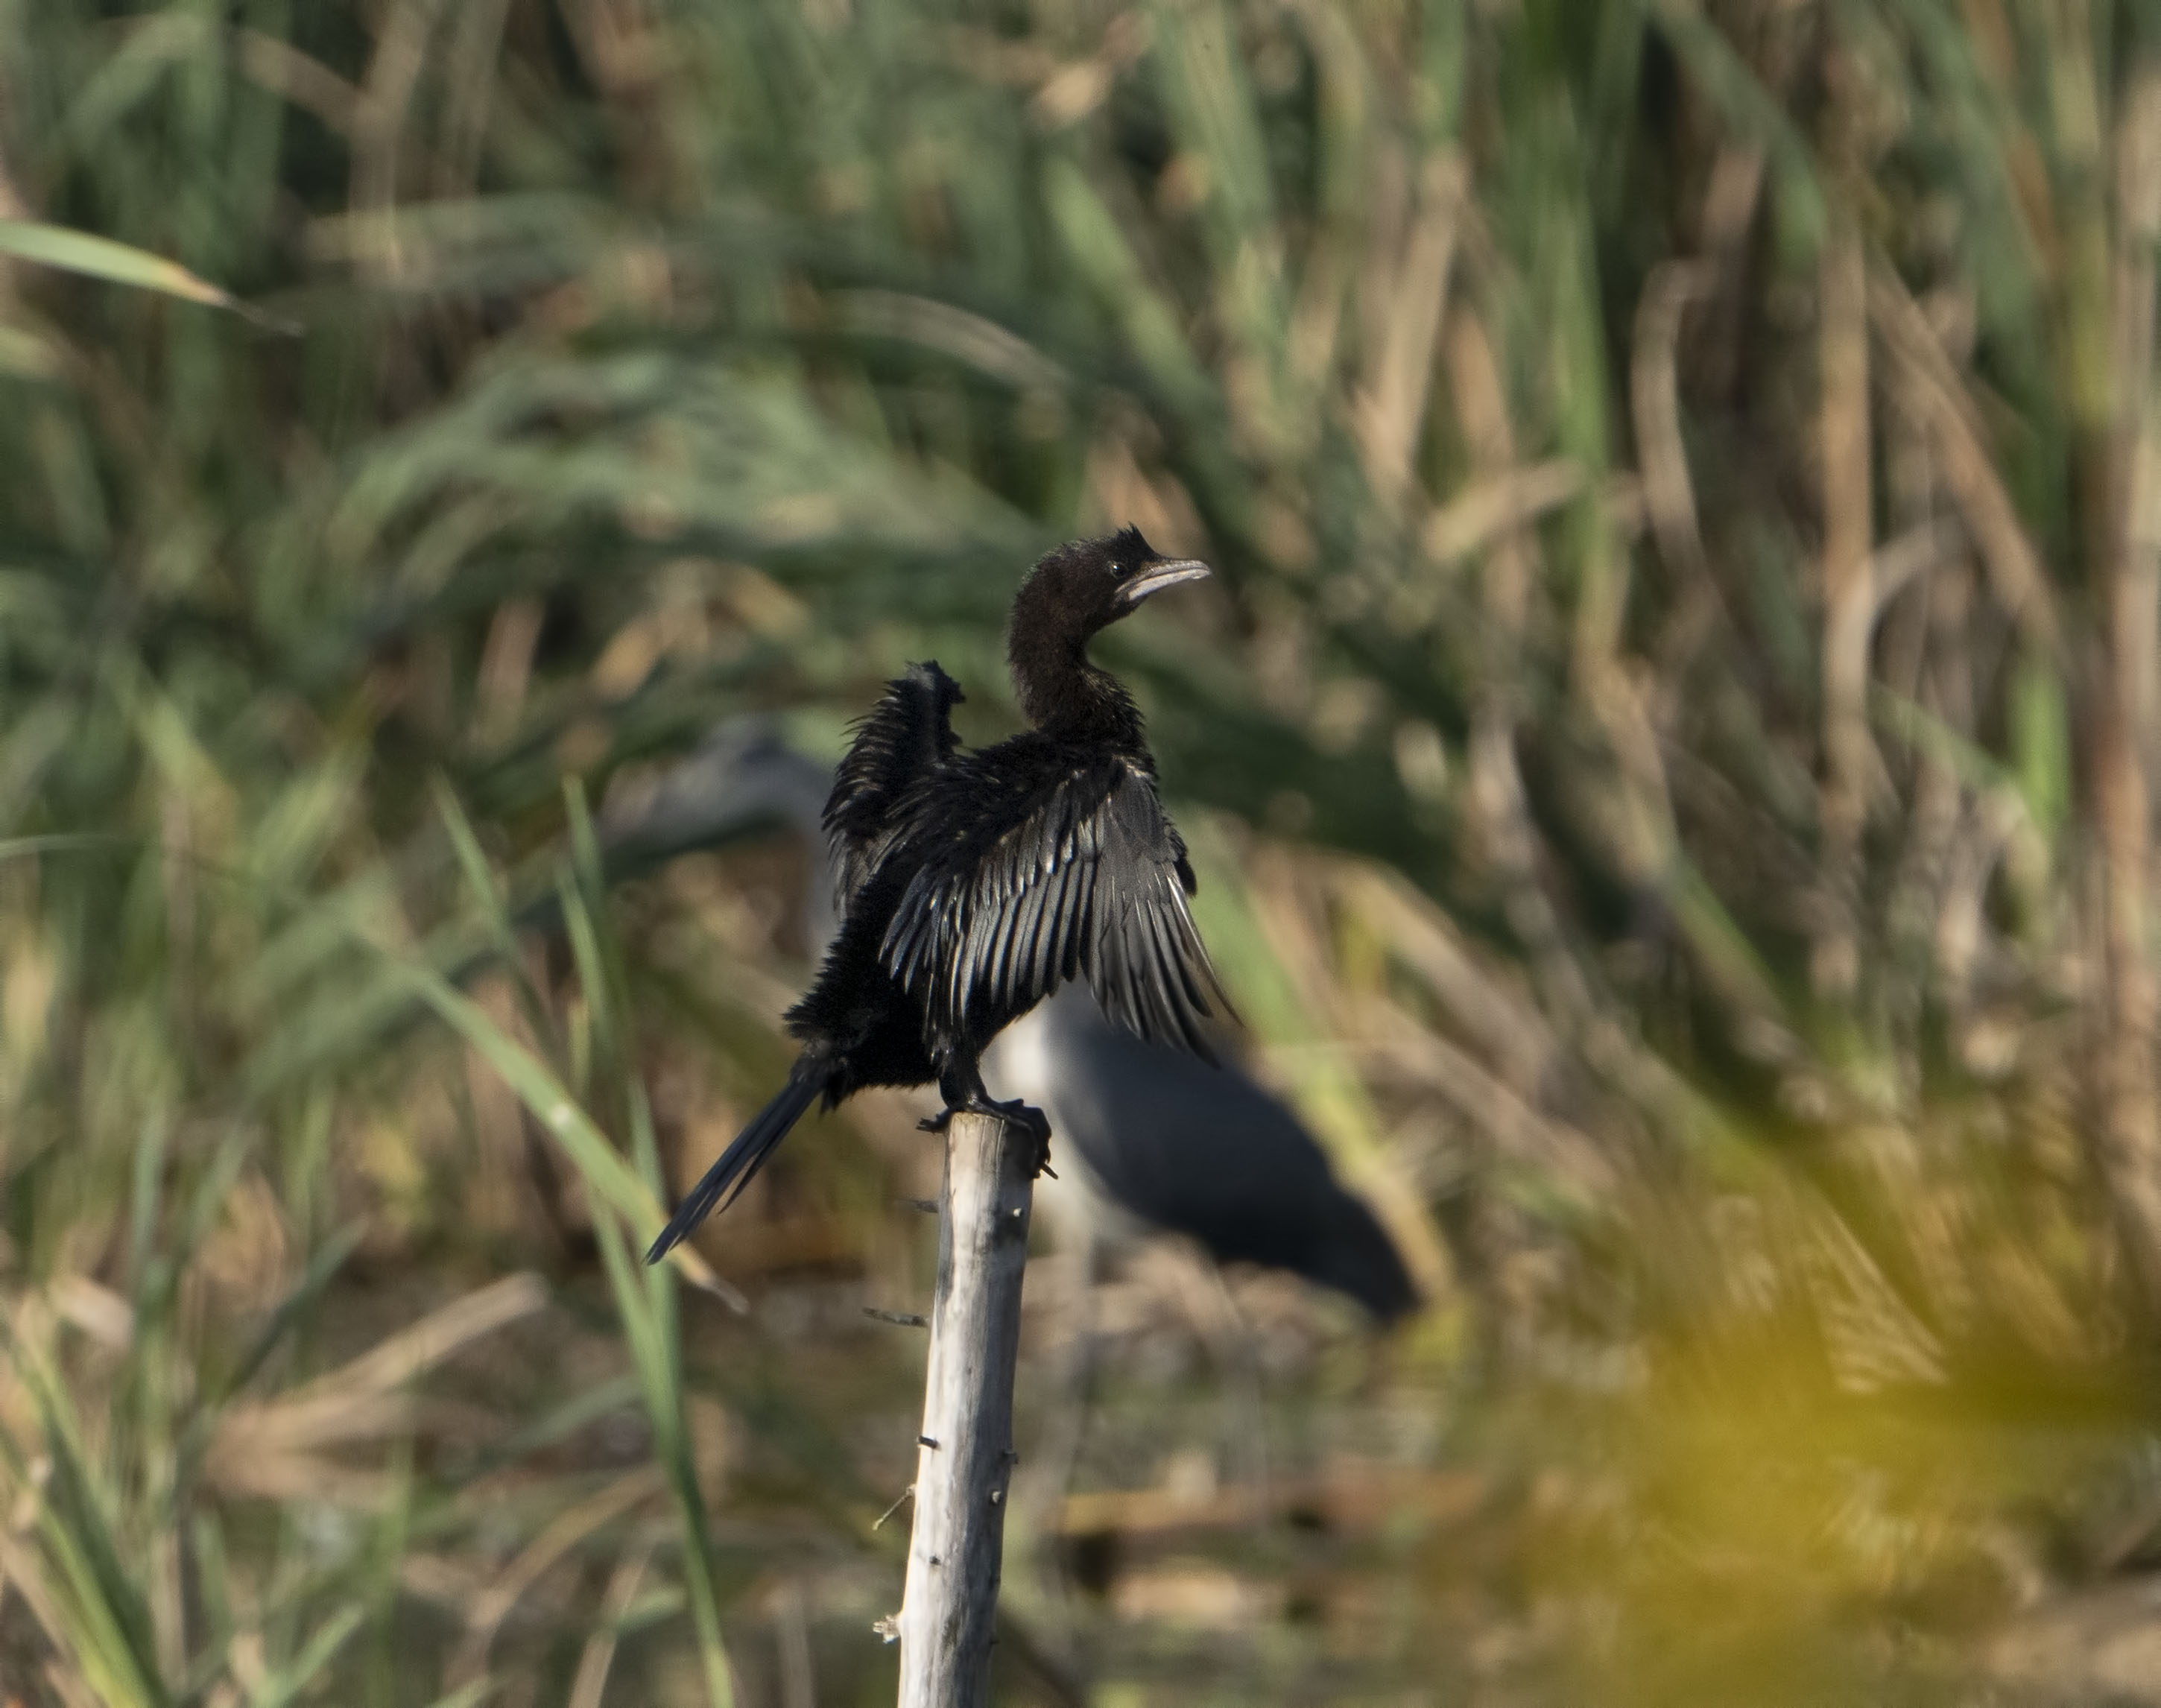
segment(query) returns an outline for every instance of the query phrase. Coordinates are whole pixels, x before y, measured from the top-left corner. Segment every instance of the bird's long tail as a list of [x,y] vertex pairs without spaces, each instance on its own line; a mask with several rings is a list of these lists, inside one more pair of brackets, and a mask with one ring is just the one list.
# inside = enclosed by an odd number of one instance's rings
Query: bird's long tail
[[787,1084],[734,1140],[685,1198],[646,1254],[647,1263],[655,1264],[713,1212],[732,1200],[821,1093],[824,1065],[807,1055],[798,1061]]

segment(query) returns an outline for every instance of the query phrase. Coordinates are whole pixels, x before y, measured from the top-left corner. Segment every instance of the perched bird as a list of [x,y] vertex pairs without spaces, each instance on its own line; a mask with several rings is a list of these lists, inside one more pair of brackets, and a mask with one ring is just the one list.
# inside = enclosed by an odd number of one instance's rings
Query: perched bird
[[[1112,1023],[1085,986],[1068,985],[1002,1033],[986,1057],[987,1078],[1044,1109],[1066,1159],[1078,1159],[1080,1179],[1108,1204],[1153,1229],[1192,1238],[1218,1262],[1249,1262],[1287,1271],[1346,1294],[1384,1323],[1415,1308],[1416,1290],[1393,1244],[1365,1202],[1336,1182],[1321,1147],[1290,1111],[1233,1065],[1211,1067],[1182,1050],[1149,1044]],[[790,746],[770,721],[743,717],[722,725],[643,797],[627,796],[612,805],[601,823],[603,863],[610,877],[645,870],[676,854],[778,830],[804,836],[815,857],[805,924],[814,953],[831,940],[848,884],[821,830],[821,815],[836,781],[833,769]]]
[[1162,558],[1131,528],[1046,554],[1023,582],[1012,608],[1008,650],[1018,701],[1032,727],[987,749],[957,752],[946,717],[960,691],[935,664],[918,665],[894,683],[862,725],[824,814],[843,889],[841,925],[813,987],[784,1023],[805,1046],[786,1085],[692,1189],[647,1255],[655,1262],[744,1185],[814,1101],[831,1107],[865,1086],[938,1084],[945,1107],[933,1129],[961,1111],[990,1114],[1027,1126],[1047,1148],[1049,1127],[1039,1112],[1019,1101],[993,1101],[982,1081],[979,1059],[992,1038],[1067,981],[1085,976],[1106,1013],[1132,1032],[1215,1060],[1200,1024],[1224,996],[1185,903],[1195,883],[1183,845],[1162,809],[1138,710],[1120,684],[1086,656],[1089,639],[1159,591],[1206,576],[1202,563]]

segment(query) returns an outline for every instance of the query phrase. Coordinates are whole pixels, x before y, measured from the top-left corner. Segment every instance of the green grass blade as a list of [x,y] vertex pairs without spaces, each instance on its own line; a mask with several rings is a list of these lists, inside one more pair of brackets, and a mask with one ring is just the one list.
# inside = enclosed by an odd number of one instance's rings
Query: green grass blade
[[290,331],[299,330],[266,315],[172,261],[112,239],[62,227],[19,219],[0,219],[0,253],[90,278],[157,292],[184,300],[230,310],[258,324]]
[[367,1611],[361,1606],[348,1606],[331,1615],[316,1627],[293,1660],[271,1674],[250,1695],[250,1708],[285,1708],[303,1693],[319,1683],[340,1650],[365,1621]]

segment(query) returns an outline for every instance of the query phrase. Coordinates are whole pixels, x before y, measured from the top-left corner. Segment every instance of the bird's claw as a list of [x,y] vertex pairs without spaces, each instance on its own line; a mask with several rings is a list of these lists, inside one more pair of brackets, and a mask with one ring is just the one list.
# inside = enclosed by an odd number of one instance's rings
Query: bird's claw
[[1049,1164],[1051,1127],[1043,1112],[1019,1099],[1002,1101],[984,1097],[972,1098],[958,1106],[950,1106],[934,1117],[924,1117],[918,1122],[919,1130],[941,1133],[947,1131],[954,1114],[966,1112],[990,1116],[1027,1133],[1038,1148],[1030,1175],[1059,1178]]

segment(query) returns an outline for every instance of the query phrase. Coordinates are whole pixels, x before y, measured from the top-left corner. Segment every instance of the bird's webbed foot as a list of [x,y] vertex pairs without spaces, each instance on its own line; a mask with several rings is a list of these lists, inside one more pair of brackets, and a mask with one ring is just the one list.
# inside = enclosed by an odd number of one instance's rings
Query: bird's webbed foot
[[956,1099],[949,1099],[946,1107],[936,1115],[919,1122],[920,1131],[945,1133],[954,1115],[963,1112],[990,1116],[1028,1133],[1037,1149],[1031,1175],[1059,1178],[1049,1165],[1050,1125],[1043,1112],[1019,1099],[1000,1101],[992,1099],[979,1086]]

